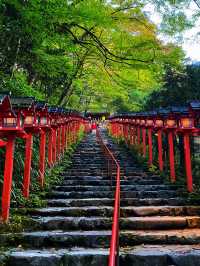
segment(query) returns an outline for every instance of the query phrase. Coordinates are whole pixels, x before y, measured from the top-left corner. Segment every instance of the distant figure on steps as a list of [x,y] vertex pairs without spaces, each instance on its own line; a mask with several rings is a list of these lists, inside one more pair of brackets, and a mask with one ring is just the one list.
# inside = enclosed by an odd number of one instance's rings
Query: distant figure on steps
[[93,121],[91,127],[92,133],[96,133],[97,126],[96,122]]

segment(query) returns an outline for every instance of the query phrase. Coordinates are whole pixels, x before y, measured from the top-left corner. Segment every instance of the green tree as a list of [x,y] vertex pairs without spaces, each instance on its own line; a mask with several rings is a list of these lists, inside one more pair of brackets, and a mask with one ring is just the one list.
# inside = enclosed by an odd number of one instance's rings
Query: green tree
[[155,91],[147,97],[145,105],[145,109],[151,110],[157,107],[165,107],[173,105],[176,106],[182,106],[186,105],[189,101],[196,100],[200,99],[200,65],[188,65],[184,72],[179,72],[173,69],[168,68],[165,75],[163,89]]
[[[14,94],[34,95],[51,103],[83,109],[87,107],[96,110],[102,108],[112,110],[116,110],[115,101],[122,98],[129,111],[142,104],[143,98],[153,90],[159,88],[165,70],[164,66],[168,64],[176,69],[181,67],[184,55],[180,48],[170,44],[164,45],[157,37],[157,27],[148,18],[143,9],[145,1],[116,1],[86,0],[79,1],[53,0],[49,1],[35,0],[2,0],[0,4],[0,32],[1,36],[0,45],[0,83],[2,90],[12,90]],[[84,105],[79,104],[84,101]]]

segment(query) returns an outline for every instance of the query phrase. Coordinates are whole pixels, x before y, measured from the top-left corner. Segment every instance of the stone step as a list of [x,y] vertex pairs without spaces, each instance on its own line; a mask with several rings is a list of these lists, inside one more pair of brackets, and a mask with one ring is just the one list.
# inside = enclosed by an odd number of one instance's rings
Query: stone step
[[[63,181],[63,185],[96,185],[101,186],[110,185],[111,183],[111,179],[96,180],[95,178],[90,179],[78,180],[74,177],[69,177],[73,179],[67,179],[67,178]],[[151,179],[149,180],[137,180],[133,181],[129,180],[122,180],[120,181],[121,185],[130,185],[128,184],[137,185],[159,185],[160,183],[160,182],[156,180],[151,180]],[[114,179],[113,181],[112,180],[113,184],[115,183]]]
[[132,247],[121,248],[120,257],[120,266],[133,266],[131,265],[140,266],[196,266],[200,266],[200,244],[194,245],[183,245],[185,244],[177,245],[173,245],[175,244],[169,245],[168,244],[162,245],[147,245],[143,244],[141,245],[135,245]]
[[109,206],[113,206],[115,200],[106,198],[87,199],[76,199],[70,198],[72,199],[51,199],[47,200],[47,202],[48,206],[53,207],[75,207],[92,206],[105,206],[105,205]]
[[46,247],[56,248],[75,247],[88,247],[95,248],[99,247],[108,248],[110,243],[111,230],[105,231],[101,230],[97,231],[70,231],[54,230],[56,231],[50,230],[52,231],[40,231],[28,232],[4,234],[0,234],[0,243],[1,247],[6,246],[12,247],[16,247],[20,245],[24,247],[31,248],[40,248],[42,249]]
[[95,249],[79,248],[73,248],[69,249],[58,249],[54,250],[50,249],[49,250],[45,249],[39,250],[13,250],[9,255],[5,254],[5,260],[7,260],[7,264],[4,265],[7,266],[52,266],[85,266],[89,265],[96,266],[108,266],[108,253],[109,253],[108,249],[94,248]]
[[28,210],[28,213],[32,215],[43,216],[65,216],[65,217],[69,216],[73,216],[77,217],[82,216],[104,216],[104,217],[108,216],[112,216],[113,212],[113,207],[103,206],[98,207],[94,206],[90,207],[86,206],[88,207],[51,207],[36,209]]
[[[16,233],[0,235],[0,243],[2,247],[5,246],[15,247],[21,245],[25,247],[38,248],[43,248],[47,247],[56,248],[63,247],[61,248],[70,247],[87,247],[95,248],[99,247],[108,248],[110,243],[111,231],[106,231],[102,230],[96,231],[64,231],[58,230],[54,231],[40,231],[30,232]],[[187,229],[165,230],[120,230],[120,247],[133,246],[143,244],[152,244],[161,245],[167,244],[192,245],[200,243],[200,229],[195,228],[193,229]]]
[[112,217],[69,217],[59,216],[56,216],[52,217],[33,217],[34,227],[38,230],[46,231],[46,230],[50,231],[51,230],[103,230],[111,230],[112,226]]
[[121,230],[120,233],[120,245],[121,247],[126,246],[134,246],[140,244],[175,244],[186,245],[199,244],[200,242],[200,229],[196,228],[192,228],[190,229],[160,230]]
[[47,195],[47,198],[54,199],[86,199],[103,198],[111,198],[111,200],[114,196],[114,192],[102,191],[93,191],[71,192],[55,191],[53,191]]
[[[191,205],[191,204],[195,205],[199,205],[199,201],[198,200],[188,201],[185,199],[177,197],[173,198],[146,198],[142,199],[136,198],[131,198],[121,199],[121,203],[120,203],[122,207],[133,206],[154,206],[169,205],[178,206]],[[113,206],[114,202],[114,199],[106,198],[87,198],[83,199],[83,198],[76,199],[70,198],[72,199],[51,199],[47,200],[48,205],[52,207],[73,207],[94,206],[105,206],[105,205],[109,206]]]
[[[87,175],[93,175],[98,174],[96,175],[101,174],[107,174],[107,169],[98,169],[100,168],[94,169],[90,169],[86,168],[88,169],[70,169],[70,170],[65,172],[66,175],[80,175],[78,176]],[[113,174],[115,173],[113,170]]]
[[70,180],[83,181],[105,181],[103,180],[111,182],[111,178],[106,177],[108,176],[96,175],[92,175],[92,174],[90,175],[86,175],[82,176],[78,175],[71,175],[67,176],[65,175],[64,174],[65,178],[63,182],[64,185],[66,183],[64,182],[69,182]]
[[120,211],[122,217],[125,216],[125,217],[130,216],[140,217],[151,216],[149,217],[158,215],[161,216],[167,216],[165,215],[172,216],[193,216],[200,215],[200,207],[198,206],[144,206],[134,207],[130,206],[132,207],[122,207]]
[[[68,175],[65,173],[60,175],[65,178],[64,182],[70,180],[70,179],[79,180],[87,180],[87,176],[88,178],[88,180],[92,180],[96,181],[101,180],[111,180],[111,178],[106,175],[105,176],[103,175],[87,173],[87,174],[80,176],[82,175],[76,174],[68,174]],[[160,181],[156,178],[142,178],[138,176],[133,177],[129,177],[121,175],[121,185],[124,181],[128,182],[127,181],[132,183],[134,184],[139,183],[137,184],[144,182],[147,184],[153,182],[156,184],[163,184],[163,182],[161,179]],[[113,173],[113,180],[115,180],[115,176]]]
[[[56,186],[52,189],[54,190],[57,191],[62,191],[66,192],[73,191],[102,191],[100,190],[107,191],[114,191],[116,188],[116,186],[106,185],[108,186],[96,186],[82,185],[70,186],[62,185],[60,186]],[[145,191],[166,190],[177,190],[177,187],[168,185],[138,185],[129,184],[125,185],[121,185],[120,187],[121,191]],[[180,189],[179,186],[178,188]]]
[[82,162],[81,164],[79,163],[74,163],[72,162],[70,169],[70,170],[73,169],[77,170],[78,169],[82,169],[80,170],[86,169],[84,170],[91,169],[105,169],[103,170],[107,169],[107,164],[105,162],[101,163],[90,163],[90,164]]
[[[143,206],[141,207],[121,207],[120,210],[121,217],[133,216],[134,217],[144,217],[148,216],[150,217],[158,215],[161,216],[193,216],[200,215],[200,207],[198,206]],[[71,216],[103,216],[105,217],[113,215],[113,206],[87,206],[85,207],[50,207],[44,208],[27,210],[29,214],[40,216],[66,216],[64,217]]]
[[[200,217],[196,216],[155,216],[153,217],[135,217],[121,218],[119,222],[120,222],[120,230],[130,230],[154,230],[169,229],[192,228],[200,228]],[[35,222],[35,227],[38,230],[94,230],[98,228],[98,230],[107,230],[111,229],[112,225],[112,217],[73,217],[57,216],[52,217],[34,217],[33,221]]]
[[[113,198],[115,192],[113,191],[79,191],[68,192],[62,191],[53,191],[47,195],[47,198],[62,198],[60,199],[69,198],[101,198],[99,197],[106,198]],[[135,198],[137,197],[141,199],[146,197],[151,198],[162,198],[172,197],[177,195],[177,192],[172,190],[158,190],[156,191],[121,191],[121,198]]]
[[[93,154],[90,155],[86,154],[87,155],[82,154],[83,155],[74,155],[73,158],[72,162],[78,162],[93,163],[102,163],[102,160],[105,161],[105,157],[101,155]],[[95,162],[93,159],[95,155]]]
[[151,230],[156,229],[154,230],[169,229],[192,228],[200,228],[200,217],[196,216],[155,216],[151,217],[135,217],[121,218],[120,221],[120,229],[123,230],[123,229],[130,230],[134,229],[145,230]]
[[[72,248],[70,249],[58,249],[54,250],[50,249],[36,250],[33,249],[29,250],[25,249],[25,250],[16,249],[11,251],[9,255],[5,254],[7,262],[6,266],[28,266],[32,265],[37,266],[85,266],[89,265],[96,266],[108,266],[108,256],[109,252],[108,249],[95,248],[91,249],[85,248]],[[134,265],[139,266],[167,266],[171,265],[182,266],[200,266],[200,245],[138,245],[140,246],[128,247],[124,248],[126,249],[121,249],[120,256],[120,266],[130,266]]]

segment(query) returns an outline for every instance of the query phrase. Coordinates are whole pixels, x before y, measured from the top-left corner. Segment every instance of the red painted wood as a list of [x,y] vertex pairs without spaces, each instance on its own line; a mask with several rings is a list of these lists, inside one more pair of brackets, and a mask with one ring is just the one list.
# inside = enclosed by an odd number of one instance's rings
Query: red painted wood
[[49,167],[52,167],[53,165],[53,135],[54,131],[52,129],[49,131],[48,138],[48,163]]
[[193,190],[193,180],[191,164],[191,158],[190,143],[190,139],[189,134],[184,134],[184,146],[185,160],[185,164],[187,179],[187,190],[190,192],[194,191]]
[[13,136],[9,136],[7,140],[6,151],[5,159],[4,178],[2,196],[2,218],[4,222],[7,222],[9,218],[10,205],[10,201],[12,184],[13,166],[14,147],[15,143],[15,137]]
[[158,130],[158,159],[159,167],[160,171],[163,171],[163,154],[162,139],[162,130]]
[[169,153],[169,157],[170,169],[170,173],[171,181],[174,182],[176,181],[175,166],[174,150],[173,132],[171,131],[169,131],[168,133],[168,137]]
[[57,163],[56,162],[57,154],[57,144],[56,146],[57,138],[57,130],[56,129],[52,129],[53,133],[53,137],[52,135],[53,139],[52,140],[53,144],[52,151],[52,156],[53,164]]
[[62,127],[62,144],[61,148],[62,150],[62,154],[64,154],[65,150],[65,144],[66,146],[65,140],[66,128],[64,124]]
[[144,128],[142,128],[142,141],[143,145],[142,143],[143,147],[143,156],[146,157],[146,129]]
[[57,132],[57,158],[60,159],[61,149],[61,129],[62,128],[58,127]]
[[65,135],[66,146],[65,146],[67,151],[68,147],[68,136],[69,124],[67,124],[66,127],[66,137]]
[[46,132],[42,130],[41,129],[40,138],[40,152],[39,161],[40,159],[39,164],[39,177],[40,185],[43,189],[44,185],[44,181],[45,167],[45,157],[46,149],[45,151],[46,147]]
[[[116,187],[115,194],[114,211],[113,216],[112,233],[110,245],[109,260],[108,266],[114,266],[118,265],[119,251],[119,226],[120,206],[120,166],[117,161],[112,152],[106,145],[104,142],[98,129],[97,129],[96,133],[97,139],[102,149],[107,160],[112,163],[112,166],[115,166],[116,172]],[[112,172],[113,168],[111,168]]]
[[152,128],[148,128],[148,139],[149,153],[149,160],[148,161],[149,165],[152,165],[153,161],[153,157],[152,142]]
[[22,192],[24,197],[27,198],[29,198],[30,181],[31,177],[31,168],[32,154],[33,136],[31,133],[29,134],[28,134],[26,138],[25,153],[24,171],[23,186]]
[[140,127],[137,127],[137,144],[140,145]]

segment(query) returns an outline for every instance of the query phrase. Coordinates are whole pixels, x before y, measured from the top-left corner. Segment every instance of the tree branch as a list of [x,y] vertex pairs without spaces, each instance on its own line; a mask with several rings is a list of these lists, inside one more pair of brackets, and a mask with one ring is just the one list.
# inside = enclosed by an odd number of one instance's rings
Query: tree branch
[[131,5],[124,7],[122,7],[115,10],[117,11],[112,12],[111,15],[113,15],[119,12],[128,10],[138,7],[138,5],[135,5],[131,4]]
[[200,3],[198,3],[198,0],[193,0],[193,1],[200,10]]
[[118,62],[117,60],[126,61],[135,61],[143,63],[151,63],[153,62],[155,58],[153,56],[153,58],[149,60],[145,60],[133,58],[129,58],[121,56],[119,56],[111,52],[99,39],[94,33],[90,31],[86,28],[78,24],[74,23],[74,27],[75,26],[87,32],[88,34],[102,50],[100,50],[104,52],[104,56],[108,54],[113,57],[117,59],[113,60],[112,58],[112,60],[106,56],[109,60],[113,61]]

